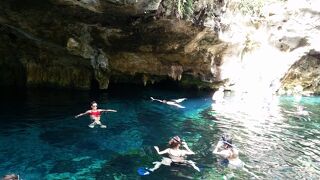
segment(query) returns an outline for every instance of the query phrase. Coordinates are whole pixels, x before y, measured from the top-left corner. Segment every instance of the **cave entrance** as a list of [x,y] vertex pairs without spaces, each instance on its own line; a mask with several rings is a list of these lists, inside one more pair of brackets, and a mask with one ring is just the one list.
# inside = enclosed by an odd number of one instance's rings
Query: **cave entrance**
[[99,82],[95,79],[93,79],[91,80],[90,89],[96,91],[100,89],[100,87]]

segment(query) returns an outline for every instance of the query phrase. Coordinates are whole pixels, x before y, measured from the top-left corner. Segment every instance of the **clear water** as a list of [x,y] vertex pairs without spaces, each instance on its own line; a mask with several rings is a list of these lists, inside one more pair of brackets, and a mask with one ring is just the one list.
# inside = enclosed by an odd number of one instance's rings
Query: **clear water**
[[[245,163],[253,167],[249,170],[263,179],[320,179],[320,97],[312,97],[302,98],[299,102],[291,97],[276,98],[270,103],[259,106],[256,102],[238,101],[234,98],[229,98],[224,105],[211,105],[211,93],[144,89],[127,87],[120,89],[115,89],[107,93],[69,92],[58,91],[14,92],[2,93],[0,105],[0,175],[11,173],[18,173],[24,180],[43,179],[171,179],[222,179],[223,175],[231,174],[231,171],[218,165],[217,157],[212,154],[212,148],[217,142],[222,133],[230,133],[234,138],[234,142],[241,151],[240,157]],[[137,173],[137,168],[143,166],[152,167],[152,162],[162,159],[156,153],[152,146],[157,145],[163,150],[171,136],[178,135],[182,137],[197,154],[187,158],[194,160],[202,168],[202,172],[197,172],[190,167],[162,167],[150,175],[141,177]],[[105,129],[97,128],[92,129],[87,126],[90,122],[88,117],[73,119],[74,115],[87,110],[92,100],[96,100],[101,108],[115,109],[119,112],[104,114],[102,120],[109,127]],[[160,103],[150,101],[150,96],[166,99],[187,97],[186,101],[181,104],[187,108],[179,109]],[[235,179],[249,179],[254,178],[243,171],[234,170]],[[301,115],[296,113],[298,105],[303,106],[310,115]]]

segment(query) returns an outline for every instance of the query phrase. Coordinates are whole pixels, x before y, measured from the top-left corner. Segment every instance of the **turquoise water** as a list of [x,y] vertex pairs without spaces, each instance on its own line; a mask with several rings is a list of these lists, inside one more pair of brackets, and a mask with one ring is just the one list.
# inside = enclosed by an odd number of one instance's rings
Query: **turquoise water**
[[[7,92],[2,94],[0,105],[0,175],[11,173],[18,173],[24,180],[43,179],[213,179],[222,179],[223,175],[231,174],[231,171],[219,166],[217,157],[212,154],[212,148],[217,142],[222,133],[230,133],[234,138],[234,142],[241,152],[240,158],[253,168],[249,170],[263,179],[320,179],[320,97],[306,97],[298,101],[292,97],[275,98],[272,102],[258,106],[256,102],[237,101],[234,97],[229,97],[223,105],[212,105],[211,98],[212,93],[201,92],[160,90],[123,87],[113,89],[105,93],[46,91]],[[175,135],[180,135],[197,154],[187,158],[194,161],[202,168],[202,172],[197,172],[190,167],[181,166],[169,167],[164,166],[150,175],[142,177],[137,174],[137,168],[142,166],[151,167],[153,162],[161,159],[152,147],[157,144],[161,150],[165,148],[169,139]],[[118,113],[107,113],[103,115],[102,120],[108,127],[104,129],[96,127],[92,129],[87,126],[90,122],[89,117],[73,118],[77,114],[88,109],[92,100],[96,100],[100,108],[117,109]],[[149,101],[150,96],[166,99],[187,97],[187,100],[181,103],[186,109],[180,109],[156,102]],[[236,170],[232,172],[237,179],[248,179],[252,178],[249,174]],[[302,106],[309,114],[297,114],[297,106]]]

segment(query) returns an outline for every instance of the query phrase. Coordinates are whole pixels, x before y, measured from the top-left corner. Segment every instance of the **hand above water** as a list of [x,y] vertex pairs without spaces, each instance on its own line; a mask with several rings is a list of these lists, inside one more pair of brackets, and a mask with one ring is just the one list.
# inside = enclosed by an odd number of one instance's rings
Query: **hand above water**
[[185,147],[188,147],[187,143],[183,141],[182,143],[181,141],[181,145]]
[[154,146],[155,150],[159,153],[159,147],[158,146]]
[[219,148],[223,146],[224,144],[224,142],[220,140],[217,144],[218,149]]

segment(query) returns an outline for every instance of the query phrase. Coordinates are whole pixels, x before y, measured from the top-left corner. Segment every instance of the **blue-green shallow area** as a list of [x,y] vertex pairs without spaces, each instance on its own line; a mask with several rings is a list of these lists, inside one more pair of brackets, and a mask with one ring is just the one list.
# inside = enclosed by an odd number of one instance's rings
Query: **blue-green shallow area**
[[[212,105],[211,98],[212,93],[204,92],[145,89],[136,87],[118,87],[103,93],[59,91],[40,91],[6,92],[1,95],[0,110],[0,176],[9,173],[18,173],[24,180],[43,179],[161,179],[222,179],[222,175],[230,175],[232,172],[219,166],[216,157],[211,152],[222,133],[230,133],[234,138],[234,142],[241,151],[240,157],[253,168],[249,170],[264,179],[318,179],[320,175],[319,163],[320,155],[320,97],[305,97],[298,101],[292,97],[283,97],[272,103],[260,107],[256,105],[250,106],[249,102],[237,102],[231,97],[222,105]],[[158,144],[161,150],[165,148],[169,139],[175,135],[180,135],[197,154],[189,157],[202,167],[202,172],[197,172],[190,167],[163,167],[148,176],[138,176],[137,171],[138,167],[151,167],[153,162],[161,159],[152,147]],[[90,122],[89,117],[74,118],[74,115],[89,109],[91,100],[96,100],[100,108],[117,109],[117,113],[105,113],[101,121],[108,126],[105,130],[98,127],[92,129],[87,126]],[[163,99],[182,98],[186,96],[187,100],[181,103],[186,109],[180,109],[157,102],[151,102],[150,96]],[[244,172],[235,170],[234,174],[237,179],[249,179],[253,177]],[[296,113],[297,106],[303,106],[310,115],[300,115]]]

